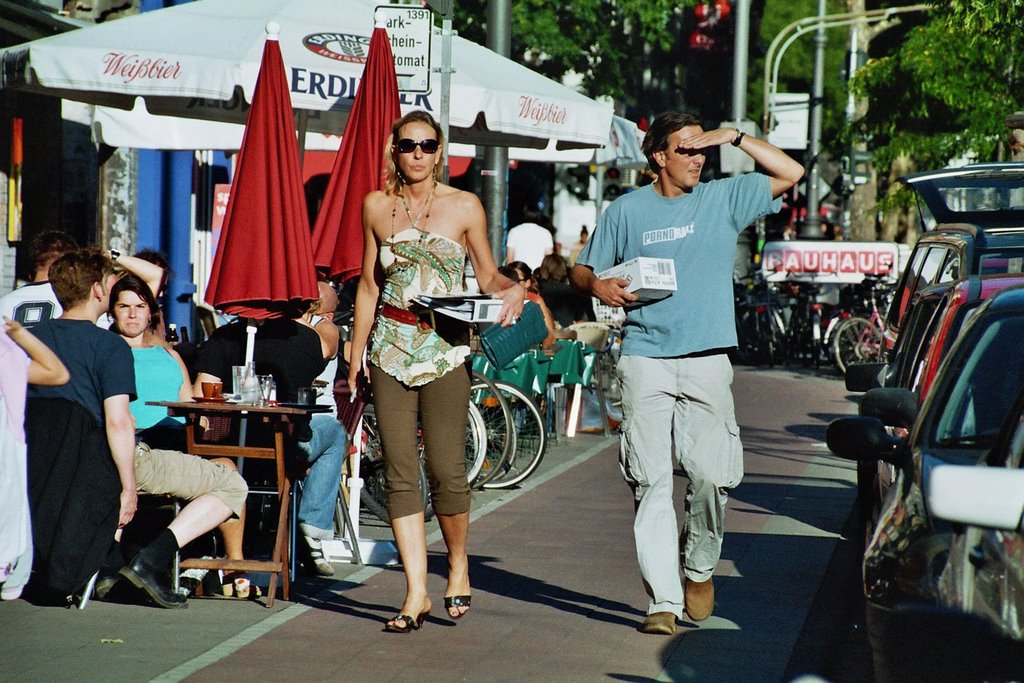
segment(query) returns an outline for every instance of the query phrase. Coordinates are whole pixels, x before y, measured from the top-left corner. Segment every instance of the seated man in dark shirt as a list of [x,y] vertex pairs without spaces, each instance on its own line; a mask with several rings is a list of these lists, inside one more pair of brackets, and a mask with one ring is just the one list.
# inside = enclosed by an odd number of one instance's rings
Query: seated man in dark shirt
[[[136,449],[135,426],[128,403],[136,398],[134,361],[130,347],[121,337],[96,325],[97,318],[108,309],[111,290],[117,280],[111,260],[96,249],[80,249],[64,255],[50,268],[50,280],[65,311],[60,318],[41,323],[32,330],[40,340],[54,351],[71,373],[70,383],[59,387],[31,387],[29,399],[64,399],[85,407],[105,430],[110,452],[116,465],[121,487],[118,528],[123,527],[134,517],[138,490],[146,490],[156,478],[153,467],[140,467],[140,449]],[[194,494],[183,495],[191,501],[158,537],[138,553],[119,573],[164,607],[186,607],[185,597],[170,590],[165,577],[173,556],[181,546],[209,531],[234,514],[232,507],[216,496],[196,489]],[[192,482],[195,471],[221,467],[181,453],[173,461],[166,459],[154,463],[159,471],[180,465],[178,474],[160,473],[162,491],[177,495],[181,484]],[[243,481],[234,473],[237,482],[231,484],[233,506],[239,509],[246,491]],[[110,545],[115,541],[111,530]]]
[[[135,444],[134,427],[128,404],[136,396],[131,351],[121,338],[96,326],[96,319],[105,311],[116,276],[113,263],[97,250],[80,250],[67,252],[50,267],[49,280],[64,311],[60,317],[36,324],[32,332],[59,357],[71,374],[69,383],[55,387],[29,387],[27,412],[29,480],[37,570],[32,582],[41,581],[51,588],[72,593],[99,567],[117,529],[126,525],[135,515],[137,501],[134,456]],[[50,482],[51,473],[66,465],[52,458],[83,458],[72,447],[53,455],[53,444],[35,437],[34,423],[39,420],[43,436],[45,423],[61,403],[45,399],[60,399],[84,408],[105,433],[97,436],[98,456],[111,456],[119,482],[101,481],[102,486],[80,480],[82,470],[71,472],[72,477]],[[62,509],[65,496],[77,496],[76,489],[82,485],[97,489],[88,519],[79,513],[70,515]],[[81,560],[58,539],[70,539],[75,546],[90,538],[90,555]],[[116,518],[111,521],[109,496],[119,484]],[[93,523],[103,527],[102,547],[94,548],[95,529],[87,528]],[[83,433],[83,444],[93,445],[92,435]],[[106,469],[105,464],[95,463],[95,470]]]
[[[297,515],[300,528],[308,550],[308,567],[312,572],[328,577],[335,572],[322,553],[322,540],[334,538],[333,522],[335,506],[347,445],[345,430],[334,414],[317,414],[310,420],[311,438],[297,440],[296,444],[310,466],[305,479]],[[298,387],[309,387],[326,366],[325,351],[319,334],[311,327],[299,321],[284,318],[258,321],[253,356],[257,375],[270,374],[275,378],[279,402],[295,402]],[[219,381],[228,382],[232,381],[232,366],[244,364],[246,333],[246,321],[238,321],[218,328],[200,349],[196,368],[197,376],[193,388],[193,395],[200,396],[202,382]]]

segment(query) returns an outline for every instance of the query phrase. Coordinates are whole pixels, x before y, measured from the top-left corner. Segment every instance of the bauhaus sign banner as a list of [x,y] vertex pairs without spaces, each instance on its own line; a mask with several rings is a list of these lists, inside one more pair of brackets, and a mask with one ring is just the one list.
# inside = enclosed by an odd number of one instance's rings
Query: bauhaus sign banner
[[828,283],[859,283],[865,275],[882,276],[895,281],[898,271],[898,245],[893,242],[857,242],[809,241],[779,241],[766,243],[762,252],[761,270],[768,281],[798,281]]

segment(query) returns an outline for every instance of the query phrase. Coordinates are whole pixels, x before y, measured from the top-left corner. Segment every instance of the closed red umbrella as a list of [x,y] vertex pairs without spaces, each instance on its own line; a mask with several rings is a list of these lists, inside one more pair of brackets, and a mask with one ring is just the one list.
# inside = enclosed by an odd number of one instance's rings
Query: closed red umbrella
[[361,217],[362,200],[370,191],[383,189],[385,161],[385,146],[393,122],[400,116],[399,93],[390,42],[384,28],[376,27],[371,38],[368,57],[326,191],[317,219],[313,235],[314,259],[317,267],[328,271],[331,276],[344,280],[358,276],[361,271],[363,240]]
[[298,316],[318,295],[306,206],[300,167],[293,112],[275,22],[268,24],[261,66],[231,188],[229,200],[205,298],[213,306],[230,314],[255,319]]

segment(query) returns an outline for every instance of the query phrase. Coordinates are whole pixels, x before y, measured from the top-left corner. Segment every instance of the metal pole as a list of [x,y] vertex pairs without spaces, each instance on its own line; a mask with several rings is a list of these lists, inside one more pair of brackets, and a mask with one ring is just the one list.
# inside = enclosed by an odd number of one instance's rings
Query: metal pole
[[[488,235],[494,257],[498,263],[502,263],[504,254],[505,214],[507,191],[508,151],[506,147],[489,146],[485,148],[482,173],[483,177],[483,197],[488,223]],[[510,57],[510,15],[511,0],[488,0],[487,10],[488,46],[491,50],[504,57]]]
[[746,106],[749,42],[749,28],[750,0],[738,0],[735,4],[735,25],[732,100],[732,119],[738,123],[746,118]]
[[[852,25],[849,31],[849,57],[847,69],[847,82],[851,81],[858,66],[858,26]],[[851,205],[850,198],[844,192],[844,197],[840,228],[844,239],[849,239],[852,220]],[[845,119],[848,126],[853,123],[856,113],[856,97],[852,88],[848,87],[848,95],[845,110]],[[848,172],[852,173],[853,167],[851,158]]]
[[[442,19],[442,28],[441,32],[442,44],[441,87],[441,98],[439,116],[439,123],[445,141],[450,141],[449,127],[450,107],[450,88],[452,68],[452,17],[454,9],[454,1],[447,4]],[[449,178],[448,149],[445,147],[442,182],[447,183]]]
[[826,0],[818,0],[818,26],[814,40],[815,46],[814,69],[810,107],[809,142],[805,165],[807,212],[801,231],[801,238],[821,238],[818,190],[819,172],[818,158],[820,154],[823,103],[824,95],[824,71],[825,49],[828,42],[824,24],[826,15]]

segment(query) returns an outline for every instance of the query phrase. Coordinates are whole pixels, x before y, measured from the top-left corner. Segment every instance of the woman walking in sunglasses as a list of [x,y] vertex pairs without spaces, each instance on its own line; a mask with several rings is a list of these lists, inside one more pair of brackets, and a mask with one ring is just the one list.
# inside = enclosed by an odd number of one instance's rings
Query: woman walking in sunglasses
[[429,316],[417,310],[411,299],[422,294],[442,294],[464,290],[464,262],[470,257],[480,289],[504,301],[498,321],[503,325],[512,325],[521,313],[526,294],[525,287],[498,273],[487,237],[485,213],[477,196],[440,183],[443,139],[440,127],[427,112],[414,111],[394,122],[383,191],[369,193],[363,203],[364,257],[356,298],[348,382],[354,393],[365,349],[385,462],[388,511],[406,577],[407,592],[399,613],[385,624],[386,631],[405,633],[418,629],[433,607],[427,591],[426,537],[418,474],[417,417],[421,420],[432,503],[448,550],[448,580],[443,604],[450,618],[459,619],[467,613],[471,600],[467,547],[470,495],[465,468],[465,436],[470,388],[468,325],[443,315]]

